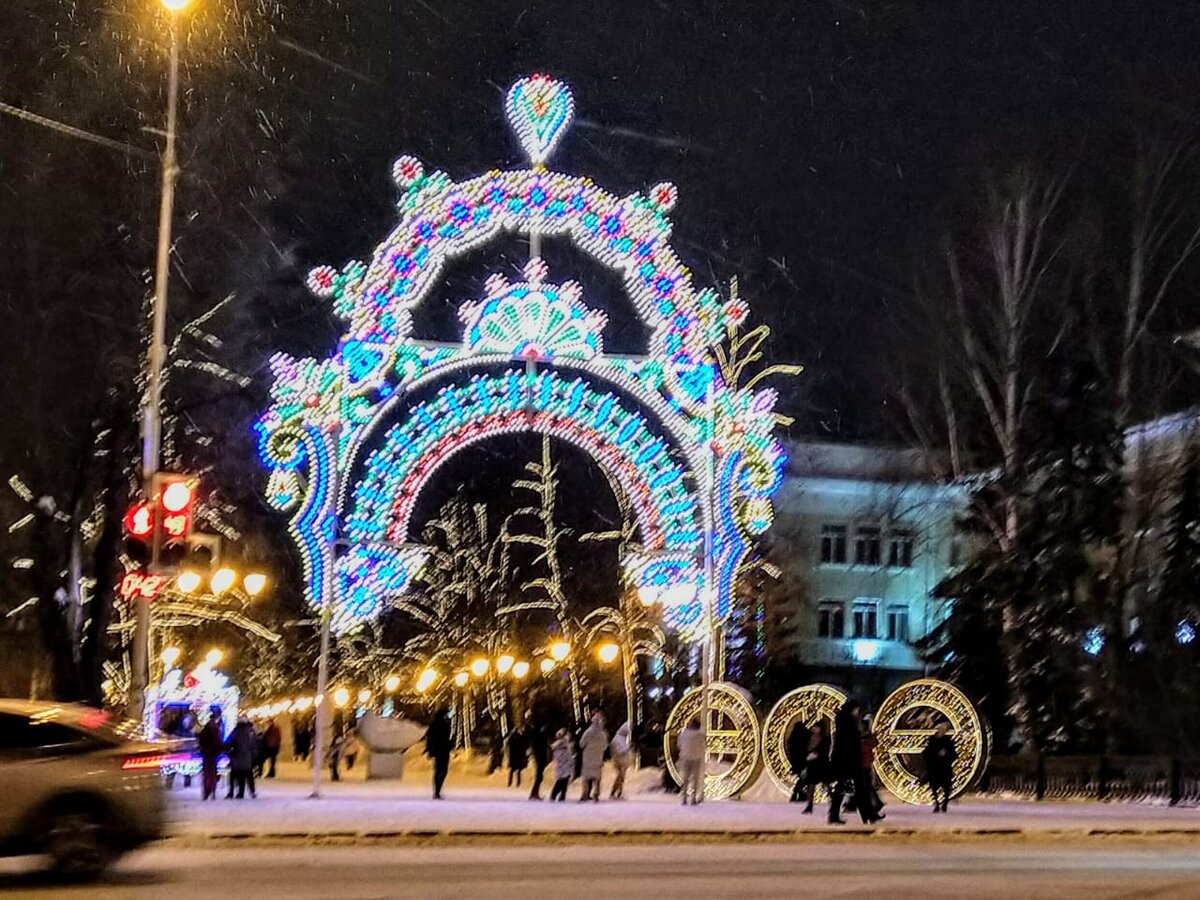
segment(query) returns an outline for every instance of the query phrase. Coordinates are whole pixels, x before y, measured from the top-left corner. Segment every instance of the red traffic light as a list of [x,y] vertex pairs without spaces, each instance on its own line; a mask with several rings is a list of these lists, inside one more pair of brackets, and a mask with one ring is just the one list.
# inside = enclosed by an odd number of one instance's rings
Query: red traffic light
[[124,528],[130,537],[141,539],[149,539],[153,533],[155,524],[154,509],[149,503],[138,503],[129,508],[124,518]]

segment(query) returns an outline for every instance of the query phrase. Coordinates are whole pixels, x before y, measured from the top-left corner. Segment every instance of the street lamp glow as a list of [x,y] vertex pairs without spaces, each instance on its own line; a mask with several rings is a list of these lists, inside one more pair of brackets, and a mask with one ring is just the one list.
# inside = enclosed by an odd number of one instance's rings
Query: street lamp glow
[[368,703],[372,697],[372,691],[364,688],[358,692],[357,699],[360,705]]
[[164,649],[160,654],[160,658],[165,668],[169,669],[173,668],[178,661],[181,655],[180,648],[172,646]]
[[499,656],[496,661],[496,668],[498,673],[502,675],[507,674],[513,667],[516,659],[510,654],[506,653]]
[[385,681],[385,690],[389,693],[393,693],[399,688],[401,681],[400,677],[394,674],[387,677]]
[[160,0],[162,6],[171,12],[177,12],[181,11],[189,6],[192,0]]
[[197,573],[193,571],[184,571],[177,578],[176,583],[179,590],[184,593],[191,593],[198,589],[201,583],[201,576]]
[[312,706],[313,701],[311,697],[301,697],[296,700],[294,704],[294,709],[300,712],[304,712]]
[[474,660],[470,666],[470,671],[475,677],[480,678],[486,675],[489,669],[489,663],[487,659],[482,657]]
[[616,661],[620,653],[620,647],[615,643],[609,641],[599,645],[596,651],[597,656],[602,663],[606,664],[610,664]]
[[437,671],[431,668],[427,668],[420,673],[416,685],[417,690],[422,693],[430,689],[437,681],[439,677]]
[[221,594],[230,589],[236,581],[236,573],[231,569],[226,567],[217,570],[213,575],[211,581],[211,585],[212,589],[215,594]]
[[467,685],[469,678],[468,672],[460,671],[454,677],[454,683],[460,688]]
[[512,668],[512,673],[515,678],[522,679],[528,675],[530,668],[530,664],[526,661],[516,661]]
[[215,668],[223,659],[223,651],[217,648],[212,648],[206,653],[205,660],[209,667]]
[[552,659],[547,657],[542,659],[540,665],[540,669],[543,674],[548,674],[555,668],[556,662]]
[[333,695],[334,704],[339,708],[344,708],[349,701],[350,697],[349,691],[345,688],[338,688]]
[[259,595],[266,587],[267,580],[265,575],[261,573],[249,573],[243,580],[243,586],[247,594],[252,597]]
[[561,662],[566,659],[569,654],[571,649],[570,644],[565,641],[557,641],[550,646],[549,653],[552,658],[555,662]]

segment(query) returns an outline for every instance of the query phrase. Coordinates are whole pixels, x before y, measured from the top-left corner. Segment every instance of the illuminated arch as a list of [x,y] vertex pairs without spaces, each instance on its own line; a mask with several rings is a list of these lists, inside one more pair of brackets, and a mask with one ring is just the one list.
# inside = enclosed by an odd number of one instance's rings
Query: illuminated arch
[[[422,561],[423,549],[405,542],[412,500],[448,453],[489,435],[518,430],[554,433],[583,447],[631,494],[644,546],[624,563],[634,586],[663,591],[683,583],[699,588],[701,529],[712,529],[714,618],[722,621],[730,611],[734,580],[751,536],[767,528],[785,457],[774,436],[773,390],[735,390],[721,381],[711,350],[748,311],[740,300],[724,301],[711,289],[698,289],[669,243],[676,189],[663,182],[644,192],[619,197],[581,176],[550,172],[543,163],[571,122],[574,106],[568,87],[543,75],[518,80],[508,94],[507,115],[532,165],[527,169],[496,171],[460,183],[408,156],[396,160],[392,175],[401,190],[398,223],[366,262],[317,267],[308,274],[309,289],[330,302],[347,327],[336,351],[327,360],[272,357],[272,405],[256,424],[262,460],[271,470],[266,497],[276,508],[292,512],[290,530],[303,556],[308,600],[316,606],[331,597],[338,611],[334,626],[342,631],[377,615],[388,596],[403,592]],[[497,275],[488,280],[486,296],[460,307],[464,341],[452,345],[425,343],[412,337],[412,310],[429,294],[445,264],[504,232],[562,236],[620,275],[638,316],[652,332],[646,357],[619,357],[604,353],[604,315],[588,307],[579,284],[548,282],[545,264],[534,258],[517,285]],[[689,637],[700,627],[700,590],[693,601],[673,612],[673,622]],[[399,401],[434,381],[449,382],[435,398],[408,409]],[[713,485],[703,485],[701,461],[708,445],[716,458]],[[532,368],[499,376],[487,374],[516,358]],[[331,547],[337,537],[349,546],[335,561]],[[364,480],[350,485],[350,475],[361,468]],[[712,496],[711,508],[690,492]],[[711,425],[704,405],[714,399]]]

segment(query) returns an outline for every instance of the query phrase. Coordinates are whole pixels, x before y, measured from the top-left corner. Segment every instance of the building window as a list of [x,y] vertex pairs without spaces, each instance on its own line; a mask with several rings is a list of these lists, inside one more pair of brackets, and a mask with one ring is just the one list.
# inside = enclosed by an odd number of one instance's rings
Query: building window
[[958,568],[961,564],[962,550],[961,539],[956,536],[951,538],[949,543],[948,562],[949,567],[954,568]]
[[867,565],[878,566],[881,562],[881,529],[876,526],[860,526],[856,529],[855,538],[855,563],[859,565]]
[[889,539],[889,549],[888,566],[895,568],[911,568],[913,561],[914,536],[911,532],[903,530],[890,532]]
[[852,607],[852,638],[878,638],[878,623],[880,603],[877,599],[861,598],[854,601]]
[[827,564],[842,564],[846,563],[847,539],[847,528],[842,525],[827,525],[822,525],[821,542],[821,562]]
[[887,640],[905,643],[909,642],[909,609],[907,605],[890,605],[887,610]]
[[818,636],[826,638],[843,638],[845,631],[845,607],[843,603],[835,601],[821,601],[818,606]]

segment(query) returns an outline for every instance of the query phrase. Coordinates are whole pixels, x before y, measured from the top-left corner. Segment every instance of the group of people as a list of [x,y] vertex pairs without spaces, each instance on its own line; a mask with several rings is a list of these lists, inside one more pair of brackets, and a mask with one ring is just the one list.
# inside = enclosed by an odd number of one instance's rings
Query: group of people
[[256,796],[255,776],[271,778],[276,777],[276,764],[282,741],[281,729],[273,719],[268,721],[261,732],[256,730],[247,716],[241,714],[227,738],[224,732],[224,720],[220,707],[211,707],[208,720],[197,735],[197,747],[201,760],[202,800],[215,799],[219,780],[219,759],[224,754],[229,759],[229,780],[226,799],[244,799],[247,789],[252,799]]
[[[635,760],[630,724],[626,721],[610,739],[604,713],[594,712],[587,724],[574,733],[566,728],[560,728],[551,736],[551,729],[528,714],[524,724],[514,727],[498,750],[507,754],[508,786],[521,786],[523,774],[532,760],[533,770],[529,800],[541,800],[546,771],[553,765],[554,781],[548,798],[553,801],[564,801],[571,781],[577,779],[582,783],[580,802],[600,800],[604,762],[610,759],[616,772],[609,794],[610,799],[622,799],[627,772]],[[425,736],[426,755],[433,761],[433,798],[441,799],[454,741],[448,708],[442,707],[434,716]],[[493,770],[497,767],[493,753]]]
[[[790,801],[806,803],[802,813],[813,813],[817,789],[823,787],[829,798],[828,823],[837,825],[845,824],[841,813],[857,811],[864,824],[872,824],[887,817],[881,810],[885,807],[875,784],[874,765],[877,742],[869,716],[863,716],[859,702],[850,698],[836,713],[832,735],[824,719],[817,721],[809,731],[799,724],[789,735],[787,749],[789,763],[797,779]],[[922,752],[927,782],[934,797],[934,812],[947,812],[953,774],[953,762],[958,754],[944,722],[938,725]]]

